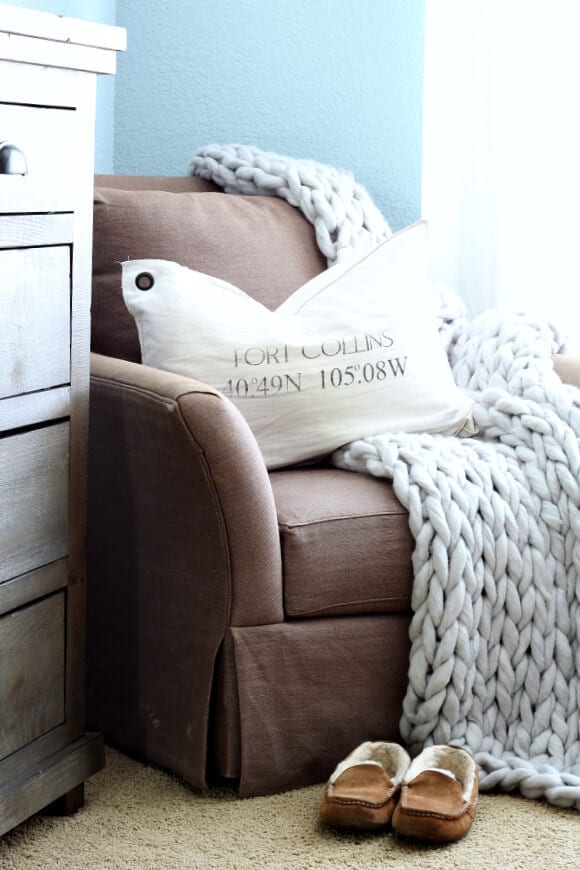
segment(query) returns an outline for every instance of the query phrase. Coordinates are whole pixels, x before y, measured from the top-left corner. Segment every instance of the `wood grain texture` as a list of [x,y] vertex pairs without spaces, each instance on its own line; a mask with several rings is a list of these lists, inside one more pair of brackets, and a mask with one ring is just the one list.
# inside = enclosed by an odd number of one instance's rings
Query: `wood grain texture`
[[70,267],[71,251],[69,245],[0,251],[0,310],[2,314],[2,329],[0,335],[0,399],[70,383]]
[[71,430],[70,475],[74,485],[70,491],[71,543],[70,558],[73,569],[84,578],[86,518],[87,453],[88,437],[90,364],[90,316],[92,277],[92,251],[93,177],[94,155],[94,122],[96,103],[96,78],[91,76],[84,76],[82,80],[82,100],[77,112],[80,159],[79,170],[82,181],[77,188],[77,196],[75,204],[74,237],[72,267],[72,282],[74,289],[71,304],[71,339],[70,348],[71,370]]
[[0,696],[2,700],[0,711],[0,759],[4,758],[61,723],[65,715],[65,644],[64,640],[65,600],[64,592],[59,592],[0,618]]
[[10,397],[0,401],[0,433],[10,429],[15,429],[66,417],[70,414],[70,386]]
[[73,295],[71,305],[71,392],[69,472],[71,484],[69,492],[69,508],[70,526],[67,639],[67,648],[75,652],[67,660],[67,721],[73,733],[81,734],[85,724],[84,670],[79,666],[85,646],[86,567],[85,563],[89,402],[90,316],[92,274],[92,234],[94,147],[94,123],[96,103],[96,79],[93,75],[79,76],[79,106],[77,112],[79,155],[78,167],[80,182],[76,191],[72,271]]
[[68,470],[69,424],[65,422],[42,429],[37,429],[0,439],[0,582],[19,575],[65,556],[68,552]]
[[68,574],[67,559],[62,559],[0,584],[0,616],[21,607],[67,586]]
[[50,214],[28,214],[4,216],[0,216],[0,248],[27,247],[40,244],[45,245],[59,245],[72,243],[73,237],[73,227],[74,221],[72,213]]
[[64,749],[48,757],[35,767],[27,770],[26,774],[0,787],[0,836],[27,818],[45,807],[57,798],[74,788],[104,766],[104,749],[102,736],[94,733],[88,733]]
[[124,50],[126,46],[126,31],[122,28],[45,12],[38,12],[0,4],[0,30],[13,35],[15,34],[61,42],[71,45],[89,46],[105,49]]
[[125,30],[0,5],[0,139],[10,141],[23,150],[28,163],[28,175],[0,177],[0,835],[55,800],[64,812],[73,812],[83,801],[82,782],[105,763],[101,735],[84,735],[84,657],[86,463],[88,418],[89,347],[96,71],[114,71],[117,51],[125,45]]
[[31,51],[29,39],[8,33],[0,32],[0,52],[4,58],[19,61],[30,62],[34,56],[37,62],[47,66],[66,67],[74,69],[93,70],[98,72],[113,74],[116,70],[116,56],[114,52],[97,48],[81,46],[48,40],[42,41]]

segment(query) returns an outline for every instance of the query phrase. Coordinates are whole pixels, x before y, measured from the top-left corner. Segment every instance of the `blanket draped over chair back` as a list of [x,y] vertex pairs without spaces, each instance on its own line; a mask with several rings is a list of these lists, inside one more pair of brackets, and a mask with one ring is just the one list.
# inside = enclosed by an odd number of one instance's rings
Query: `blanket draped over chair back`
[[[389,479],[406,510],[414,539],[411,650],[400,734],[413,752],[432,744],[451,743],[471,749],[480,767],[482,789],[518,790],[528,798],[542,797],[559,806],[580,808],[580,390],[562,384],[552,367],[551,355],[564,347],[555,329],[546,322],[492,310],[469,321],[460,300],[451,291],[436,291],[440,299],[439,326],[456,382],[474,398],[473,415],[480,434],[469,439],[427,434],[384,433],[357,440],[336,451],[331,459],[336,466]],[[390,228],[366,192],[349,174],[313,161],[298,160],[240,145],[211,146],[195,151],[188,172],[212,181],[232,193],[280,196],[299,209],[314,226],[319,247],[331,264],[355,252],[368,250],[390,235]]]

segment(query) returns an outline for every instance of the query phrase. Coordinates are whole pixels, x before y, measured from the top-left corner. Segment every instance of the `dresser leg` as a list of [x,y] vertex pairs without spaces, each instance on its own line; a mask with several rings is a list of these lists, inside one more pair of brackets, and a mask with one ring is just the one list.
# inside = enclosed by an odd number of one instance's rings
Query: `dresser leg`
[[47,814],[61,816],[71,815],[78,811],[84,804],[84,783],[81,783],[48,805],[44,811]]

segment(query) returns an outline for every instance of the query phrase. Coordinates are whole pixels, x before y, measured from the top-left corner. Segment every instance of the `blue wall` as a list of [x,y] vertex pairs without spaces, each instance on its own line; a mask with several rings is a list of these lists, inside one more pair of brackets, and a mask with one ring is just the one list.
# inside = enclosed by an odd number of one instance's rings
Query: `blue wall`
[[213,143],[245,143],[292,156],[316,159],[349,170],[365,185],[395,230],[420,216],[421,133],[424,17],[425,0],[172,0],[164,5],[157,0],[12,0],[15,5],[125,26],[128,32],[128,51],[118,57],[118,76],[98,79],[96,158],[97,171],[136,174],[185,174],[194,148]]
[[[117,0],[10,0],[7,5],[52,13],[60,15],[96,21],[96,22],[114,24],[114,11]],[[113,20],[107,17],[110,13],[113,9]]]
[[[103,75],[98,77],[97,92],[95,158],[96,171],[105,173],[113,172],[114,162],[114,117],[115,77]],[[9,5],[94,21],[107,24],[115,24],[116,0],[10,0]]]
[[117,23],[128,29],[128,52],[120,57],[116,82],[115,172],[134,174],[185,174],[194,148],[213,143],[245,143],[292,156],[311,158],[350,170],[369,191],[395,230],[417,218],[420,210],[420,189],[424,0],[180,0],[161,5],[158,0],[117,0]]

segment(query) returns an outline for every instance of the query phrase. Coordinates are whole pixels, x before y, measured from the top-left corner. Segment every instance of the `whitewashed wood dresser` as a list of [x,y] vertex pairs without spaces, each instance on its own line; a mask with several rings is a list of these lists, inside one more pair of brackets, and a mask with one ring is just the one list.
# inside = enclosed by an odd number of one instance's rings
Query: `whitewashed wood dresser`
[[114,73],[117,51],[125,48],[125,30],[0,4],[0,835],[49,804],[57,811],[72,812],[83,803],[83,781],[104,765],[102,736],[85,732],[84,693],[85,508],[94,145],[96,73]]

